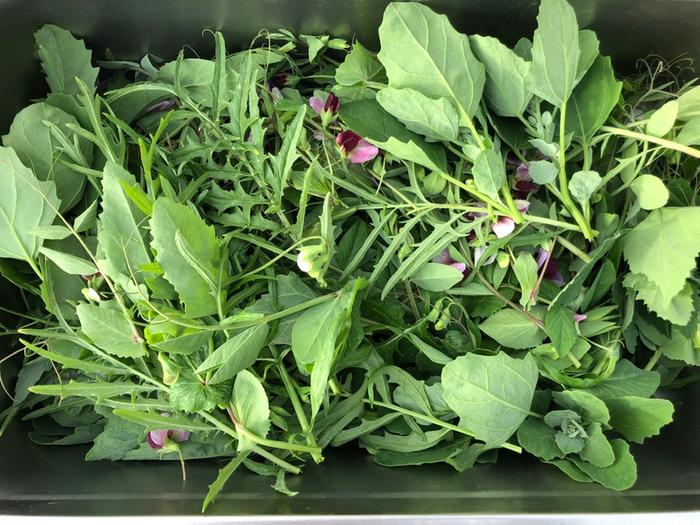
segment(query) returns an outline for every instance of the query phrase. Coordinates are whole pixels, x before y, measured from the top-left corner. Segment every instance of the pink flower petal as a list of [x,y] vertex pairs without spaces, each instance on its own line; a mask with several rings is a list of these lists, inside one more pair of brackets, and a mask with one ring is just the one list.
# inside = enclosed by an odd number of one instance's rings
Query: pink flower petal
[[450,265],[450,266],[456,269],[461,273],[463,273],[466,271],[467,267],[465,263],[455,262],[451,264]]
[[351,150],[348,154],[348,158],[351,163],[355,163],[357,164],[366,162],[374,159],[379,154],[379,149],[375,146],[362,139],[358,143],[356,147]]
[[152,430],[147,435],[147,442],[150,447],[154,449],[162,449],[168,436],[168,430]]
[[168,431],[168,436],[172,441],[180,443],[187,441],[189,438],[191,433],[189,431],[178,429]]
[[338,134],[336,138],[336,143],[340,148],[342,153],[347,154],[353,150],[359,143],[362,138],[358,135],[352,131],[347,130]]
[[532,180],[529,174],[529,170],[528,166],[521,162],[516,169],[515,177],[517,181],[528,181],[528,182]]
[[320,97],[314,96],[309,99],[309,104],[314,111],[319,114],[323,111],[324,107],[324,102]]
[[521,213],[527,213],[527,210],[528,212],[530,206],[530,202],[526,200],[519,199],[515,199],[514,202]]
[[450,255],[449,250],[445,248],[440,254],[433,258],[432,262],[440,264],[452,264],[454,261]]
[[498,238],[502,238],[507,236],[513,232],[515,228],[515,222],[509,217],[501,217],[498,221],[492,224],[492,230]]
[[586,319],[587,317],[587,315],[585,314],[581,314],[575,313],[573,317],[575,322],[578,323]]

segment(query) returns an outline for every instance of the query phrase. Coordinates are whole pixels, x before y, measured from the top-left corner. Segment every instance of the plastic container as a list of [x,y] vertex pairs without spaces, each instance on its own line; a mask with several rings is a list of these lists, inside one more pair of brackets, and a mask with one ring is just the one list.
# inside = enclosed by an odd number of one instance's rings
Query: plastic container
[[[700,523],[700,421],[697,417],[700,386],[669,394],[677,405],[676,422],[635,452],[639,466],[639,480],[633,489],[620,494],[595,485],[576,484],[552,467],[505,452],[496,465],[480,466],[461,475],[442,465],[392,469],[375,466],[367,455],[355,447],[327,451],[326,463],[307,467],[301,477],[289,480],[290,488],[301,492],[294,499],[274,493],[269,479],[242,472],[236,474],[205,518],[199,515],[201,501],[219,466],[212,461],[188,462],[188,482],[182,483],[178,463],[83,462],[84,447],[54,448],[30,444],[23,425],[15,425],[0,441],[0,523],[100,523],[104,521],[125,522],[124,516],[140,517],[128,523],[378,523],[477,523],[481,524],[510,523]],[[246,45],[258,29],[286,27],[297,32],[357,36],[365,45],[376,45],[376,33],[386,1],[371,0],[0,0],[0,134],[6,132],[13,115],[34,96],[41,96],[46,89],[33,54],[33,32],[45,23],[56,23],[85,38],[98,58],[108,48],[120,58],[138,58],[147,51],[170,58],[186,43],[204,54],[211,53],[211,37],[201,35],[202,27],[223,30],[230,48]],[[634,60],[654,52],[669,59],[683,53],[700,58],[700,0],[573,0],[581,26],[597,30],[603,53],[611,55],[622,72],[634,68]],[[451,22],[461,30],[495,35],[511,43],[534,30],[538,0],[434,0],[429,6],[450,16]],[[8,286],[0,287],[0,301],[7,305],[16,302]],[[3,379],[13,375],[12,364],[2,367]]]

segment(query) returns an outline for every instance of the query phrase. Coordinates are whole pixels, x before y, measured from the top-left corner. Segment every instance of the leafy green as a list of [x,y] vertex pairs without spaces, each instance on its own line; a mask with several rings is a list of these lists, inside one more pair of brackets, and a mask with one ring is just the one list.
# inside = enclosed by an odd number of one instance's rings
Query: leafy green
[[[236,425],[239,429],[238,453],[252,450],[255,442],[246,432],[251,432],[255,437],[265,438],[270,428],[270,413],[268,401],[263,387],[259,380],[249,371],[243,370],[236,376],[231,397],[231,406],[236,419]],[[241,431],[241,426],[245,428],[245,433]]]
[[145,349],[142,341],[135,328],[122,311],[103,306],[82,303],[76,309],[83,333],[94,342],[97,347],[111,354],[122,357],[137,357],[145,354]]
[[498,311],[491,316],[479,325],[479,328],[487,335],[500,344],[508,348],[519,349],[525,349],[534,347],[540,344],[545,338],[545,333],[530,319],[514,310],[506,308]]

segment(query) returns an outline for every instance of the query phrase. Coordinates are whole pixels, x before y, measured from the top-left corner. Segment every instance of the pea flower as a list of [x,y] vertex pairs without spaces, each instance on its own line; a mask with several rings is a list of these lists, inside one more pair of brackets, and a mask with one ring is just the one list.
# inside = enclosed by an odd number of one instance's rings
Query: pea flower
[[[559,271],[557,261],[554,257],[549,255],[549,251],[540,248],[537,255],[537,265],[540,270],[546,263],[544,270],[544,277],[560,287],[564,285],[564,281],[563,277]],[[550,260],[547,260],[548,256]]]
[[459,262],[453,259],[447,248],[438,255],[431,260],[435,263],[448,265],[456,269],[466,276],[470,273],[465,263]]
[[[488,247],[486,246],[479,246],[474,249],[474,263],[477,264],[480,260],[484,254]],[[483,265],[489,265],[493,263],[496,259],[497,253],[493,253],[488,259],[483,262]]]
[[582,321],[586,320],[587,316],[586,314],[573,313],[575,314],[573,315],[575,323],[578,323]]
[[[499,238],[505,237],[513,232],[515,228],[515,222],[511,217],[503,216],[491,225],[493,233]],[[529,210],[530,203],[525,200],[516,199],[515,203],[518,209],[521,213],[525,213]]]
[[515,186],[515,196],[520,199],[527,198],[529,194],[538,190],[540,186],[533,182],[529,172],[528,165],[521,163],[516,167],[515,178],[516,179]]
[[311,245],[301,248],[297,257],[297,265],[302,272],[306,273],[311,277],[317,280],[320,284],[325,285],[323,276],[328,258],[328,253],[325,243]]
[[337,135],[336,140],[342,154],[347,156],[350,162],[358,164],[372,160],[378,155],[379,151],[377,147],[371,144],[352,131],[348,130],[342,132]]
[[330,92],[324,102],[323,97],[317,96],[312,96],[309,100],[309,104],[316,113],[321,114],[324,112],[327,112],[332,114],[336,114],[340,106],[340,100],[337,96]]
[[147,435],[147,442],[150,447],[155,450],[171,450],[177,447],[177,443],[187,442],[191,434],[189,431],[168,429],[170,430],[156,430],[150,431]]

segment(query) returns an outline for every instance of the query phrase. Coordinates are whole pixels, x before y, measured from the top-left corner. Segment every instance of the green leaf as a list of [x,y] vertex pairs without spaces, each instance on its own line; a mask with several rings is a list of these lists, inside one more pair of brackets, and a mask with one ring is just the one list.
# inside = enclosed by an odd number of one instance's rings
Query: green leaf
[[82,196],[85,179],[84,175],[65,165],[64,161],[75,161],[61,150],[62,146],[47,123],[51,124],[54,129],[62,134],[69,143],[77,141],[77,149],[89,164],[92,160],[92,145],[84,138],[77,135],[68,126],[78,126],[78,121],[72,116],[62,110],[44,103],[36,103],[22,109],[14,118],[8,134],[3,137],[3,144],[14,149],[24,165],[31,169],[39,180],[50,180],[56,183],[57,196],[61,203],[60,211],[63,212],[72,208]]
[[567,104],[566,132],[571,133],[583,144],[587,144],[600,127],[605,123],[608,117],[620,98],[622,83],[616,80],[613,68],[609,57],[599,56],[577,86]]
[[538,26],[533,38],[532,57],[532,67],[530,71],[529,81],[531,90],[537,95],[557,107],[564,105],[573,91],[577,75],[580,55],[578,26],[574,9],[564,0],[542,0],[537,18]]
[[687,90],[678,97],[677,101],[679,105],[678,115],[677,118],[684,121],[693,119],[695,117],[700,116],[700,85]]
[[628,360],[624,359],[617,362],[614,370],[611,376],[591,387],[584,390],[603,400],[619,397],[628,396],[634,396],[646,398],[650,397],[658,389],[660,382],[660,373],[653,371],[649,371],[638,368]]
[[653,175],[648,174],[644,174],[637,177],[630,185],[631,190],[634,192],[638,199],[639,204],[642,209],[651,210],[665,206],[669,199],[669,192],[661,179]]
[[675,139],[678,143],[690,146],[695,146],[700,145],[700,115],[688,121],[681,129]]
[[688,324],[695,309],[694,304],[694,294],[693,289],[690,283],[686,283],[680,293],[668,300],[663,293],[661,289],[643,275],[638,274],[628,273],[623,282],[623,285],[636,291],[636,300],[642,300],[649,310],[663,319],[680,326],[684,326]]
[[137,425],[118,418],[108,418],[105,426],[101,434],[96,437],[93,445],[87,453],[85,457],[85,461],[109,460],[114,461],[123,459],[127,453],[139,447],[143,440],[143,431],[141,427]]
[[521,306],[526,307],[531,303],[531,294],[537,282],[538,276],[538,272],[537,263],[531,254],[524,252],[520,252],[513,265],[513,270],[520,286],[521,292],[520,302]]
[[70,254],[61,252],[44,247],[41,247],[39,251],[63,271],[68,274],[73,275],[93,275],[98,271],[94,264],[89,261]]
[[555,392],[552,394],[554,402],[562,407],[573,411],[581,415],[584,422],[598,422],[604,424],[608,424],[610,417],[609,412],[604,402],[592,394],[582,391],[567,390],[562,392]]
[[557,446],[562,452],[565,455],[581,452],[585,445],[584,437],[576,436],[570,436],[560,431],[555,433],[555,439]]
[[[35,346],[27,341],[20,340],[27,348],[50,361],[61,364],[64,369],[70,369],[81,370],[88,373],[101,374],[123,374],[125,369],[90,361],[84,358],[75,358]],[[22,369],[26,370],[26,366]]]
[[40,385],[30,387],[29,391],[40,395],[57,396],[64,398],[73,396],[80,397],[96,398],[98,400],[125,395],[135,395],[142,392],[149,392],[157,389],[150,385],[140,385],[125,381],[101,382],[79,382],[71,381],[68,383],[62,384]]
[[532,96],[525,83],[530,69],[530,63],[521,58],[496,38],[477,35],[471,35],[469,39],[476,57],[485,65],[486,77],[484,92],[489,105],[497,115],[507,117],[518,117],[523,114]]
[[516,431],[530,413],[530,408],[538,377],[537,365],[534,358],[528,353],[524,359],[513,359],[503,352],[493,356],[485,356],[470,354],[458,358],[444,366],[442,373],[443,395],[445,401],[460,418],[460,425],[474,433],[475,437],[495,446],[503,443]]
[[379,32],[381,47],[378,57],[385,67],[390,86],[396,88],[412,88],[431,98],[447,98],[459,112],[461,124],[468,126],[477,110],[481,97],[485,80],[484,66],[476,60],[471,50],[468,38],[454,29],[446,16],[436,14],[429,7],[412,3],[392,3],[386,8]]
[[351,50],[346,56],[344,61],[337,68],[335,74],[335,82],[343,86],[352,86],[356,84],[363,84],[367,82],[375,81],[380,82],[384,77],[382,64],[380,63],[375,54],[370,52],[357,41],[354,42]]
[[193,333],[189,333],[175,337],[169,338],[159,342],[150,344],[149,346],[158,350],[171,354],[175,354],[188,355],[193,353],[200,349],[212,336],[211,332],[205,330]]
[[447,264],[431,263],[427,263],[411,276],[412,282],[421,288],[430,291],[437,292],[446,291],[464,279],[463,273],[457,269]]
[[307,109],[307,105],[301,105],[290,124],[286,127],[280,149],[274,160],[274,167],[275,177],[273,185],[277,204],[281,204],[283,194],[288,184],[289,177],[291,173],[293,165],[299,156],[298,145],[304,130],[303,124]]
[[0,192],[0,257],[31,261],[35,261],[44,240],[30,232],[37,227],[50,225],[54,221],[59,204],[56,195],[55,185],[52,181],[44,182],[37,180],[32,171],[24,166],[12,148],[0,147],[0,177],[3,181],[4,191]]
[[225,402],[228,394],[228,388],[220,386],[205,384],[193,377],[180,375],[178,379],[170,388],[170,402],[172,407],[177,410],[193,413],[201,410],[208,411],[213,410],[216,406]]
[[568,187],[572,197],[578,201],[584,208],[587,204],[591,197],[600,186],[602,180],[599,174],[595,171],[589,171],[578,171],[573,174],[569,180]]
[[421,340],[418,336],[412,333],[408,333],[407,336],[410,341],[431,361],[440,365],[445,365],[453,360],[437,349]]
[[592,464],[582,460],[572,459],[573,463],[582,471],[595,481],[608,488],[615,490],[626,490],[633,486],[637,478],[637,468],[635,460],[629,450],[629,445],[624,441],[620,439],[614,439],[611,443],[615,456],[615,460],[613,464],[604,468],[599,468]]
[[498,193],[500,189],[506,181],[505,167],[502,155],[499,152],[492,149],[485,149],[480,151],[476,157],[472,171],[474,181],[478,190],[496,199],[500,199]]
[[630,441],[641,444],[645,439],[659,434],[661,428],[673,421],[674,406],[669,400],[639,397],[635,396],[625,396],[605,400],[605,402],[610,412],[610,425]]
[[213,483],[209,487],[208,493],[206,495],[202,505],[202,512],[204,512],[223,488],[225,484],[237,469],[245,460],[250,452],[244,452],[232,459],[224,468],[219,470],[219,474]]
[[700,365],[700,351],[694,343],[693,334],[689,334],[685,328],[681,329],[677,327],[671,327],[671,339],[665,344],[659,347],[659,349],[665,357],[675,360],[682,361],[690,365]]
[[648,134],[658,137],[662,137],[670,132],[674,125],[679,111],[679,103],[675,100],[671,100],[652,113],[647,123],[646,130]]
[[643,275],[658,287],[666,305],[682,291],[691,272],[696,266],[695,258],[700,250],[700,237],[697,226],[700,222],[700,207],[688,207],[684,208],[663,208],[654,210],[626,236],[623,249],[624,256],[632,272]]
[[173,429],[180,429],[194,432],[199,431],[208,432],[218,430],[217,428],[211,425],[192,420],[185,417],[172,415],[167,416],[127,409],[113,409],[114,415],[146,427],[146,430]]
[[525,349],[537,346],[545,339],[545,333],[529,319],[513,309],[507,308],[495,313],[478,326],[482,331],[501,345],[508,348],[519,349]]
[[236,417],[236,426],[239,430],[239,436],[238,449],[239,453],[251,450],[255,447],[255,442],[241,431],[240,426],[244,427],[246,431],[251,433],[260,438],[265,438],[270,428],[270,409],[265,389],[256,376],[244,369],[236,377],[233,388],[231,403],[232,409]]
[[398,89],[387,87],[377,92],[377,102],[388,112],[405,125],[407,129],[433,140],[456,141],[458,136],[459,124],[459,117],[453,105],[446,98],[432,99],[413,89],[408,88]]
[[615,454],[611,444],[604,434],[600,423],[594,422],[589,425],[586,429],[588,435],[583,449],[579,454],[582,460],[586,461],[599,468],[604,468],[613,464],[615,460]]
[[250,367],[257,359],[260,352],[266,343],[269,329],[267,324],[261,324],[245,330],[229,339],[215,350],[197,369],[196,373],[203,373],[216,369],[216,373],[209,379],[208,384],[215,384],[223,382],[234,377],[240,372]]
[[220,117],[222,109],[227,99],[226,95],[228,70],[226,66],[226,49],[224,37],[218,30],[215,34],[215,64],[211,88],[212,90],[212,108],[214,120],[218,121]]
[[38,54],[51,91],[68,95],[77,95],[81,93],[76,77],[86,85],[92,94],[94,93],[96,80],[99,70],[91,65],[92,53],[85,46],[83,40],[76,39],[70,32],[54,25],[47,24],[35,33],[34,37]]
[[429,144],[419,135],[407,130],[401,122],[383,109],[376,100],[359,100],[342,105],[339,110],[339,116],[348,127],[369,142],[384,150],[398,158],[415,162],[432,170],[447,172],[445,152],[441,146],[436,144]]
[[45,240],[63,240],[71,236],[72,234],[70,230],[64,226],[58,225],[50,225],[46,226],[38,226],[32,229],[30,233],[31,233]]
[[580,55],[577,66],[576,79],[575,83],[578,84],[592,65],[599,54],[599,42],[595,33],[590,30],[580,30],[578,34]]
[[212,290],[209,281],[186,259],[174,241],[177,232],[189,246],[191,255],[199,265],[209,271],[214,283],[218,282],[216,277],[220,264],[220,250],[213,226],[208,225],[189,207],[161,196],[155,203],[150,224],[154,247],[157,251],[156,260],[163,269],[165,279],[172,284],[184,303],[186,314],[193,316],[204,316],[216,312],[216,290]]
[[566,356],[573,347],[577,340],[577,331],[575,322],[573,318],[573,313],[564,307],[556,307],[548,310],[545,316],[544,323],[544,331],[549,337],[552,344],[560,357]]
[[140,268],[151,262],[150,256],[144,241],[144,222],[145,216],[131,201],[124,191],[122,184],[132,186],[137,184],[135,177],[116,163],[108,161],[103,171],[102,184],[103,196],[101,204],[102,210],[98,227],[98,239],[100,251],[100,267],[107,275],[115,278],[119,275],[133,276],[137,283],[143,284],[145,280]]
[[129,321],[120,310],[111,309],[104,306],[99,307],[91,304],[84,303],[77,306],[76,310],[81,326],[82,331],[92,340],[97,347],[111,354],[121,357],[137,357],[145,355],[145,349],[143,343],[138,340]]
[[562,453],[555,440],[556,432],[542,421],[541,419],[533,417],[528,417],[517,430],[517,438],[520,445],[528,452],[545,461],[549,461],[553,459],[562,457]]
[[540,185],[548,184],[556,180],[558,173],[558,169],[552,162],[544,160],[537,161],[533,161],[529,163],[529,174],[533,182]]

